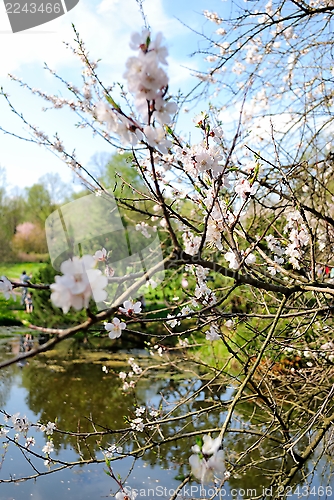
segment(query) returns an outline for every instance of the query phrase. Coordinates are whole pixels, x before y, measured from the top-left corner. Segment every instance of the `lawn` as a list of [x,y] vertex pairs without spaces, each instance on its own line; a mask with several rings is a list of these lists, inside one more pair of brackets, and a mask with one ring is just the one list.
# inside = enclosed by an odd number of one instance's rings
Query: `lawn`
[[[0,293],[0,326],[16,326],[22,325],[22,321],[26,320],[29,321],[29,316],[25,311],[25,307],[20,303],[21,295],[21,290],[16,288],[15,293],[16,300],[12,299],[6,300],[3,294]],[[44,263],[0,263],[0,277],[5,276],[11,280],[19,280],[21,274],[24,270],[28,275],[36,273]]]
[[37,272],[41,266],[45,265],[45,263],[34,263],[28,262],[30,263],[0,263],[0,276],[4,275],[9,279],[14,280],[18,280],[23,272],[24,270],[29,275]]

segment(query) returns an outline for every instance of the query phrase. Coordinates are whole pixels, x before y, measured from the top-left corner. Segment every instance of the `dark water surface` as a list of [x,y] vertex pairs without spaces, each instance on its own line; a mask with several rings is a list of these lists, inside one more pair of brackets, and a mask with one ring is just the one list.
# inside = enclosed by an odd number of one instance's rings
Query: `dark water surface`
[[[201,382],[195,378],[191,380],[164,371],[151,373],[150,378],[143,378],[135,389],[135,399],[121,390],[122,382],[118,376],[119,371],[128,371],[128,353],[103,351],[101,346],[87,345],[69,339],[54,351],[43,354],[20,365],[14,365],[0,372],[0,407],[11,415],[19,412],[31,422],[57,421],[57,429],[86,432],[93,430],[92,422],[108,429],[124,428],[128,425],[124,421],[124,417],[134,418],[134,407],[144,405],[157,408],[162,399],[172,406],[178,399],[186,394],[190,385],[201,389]],[[36,479],[22,482],[0,484],[0,500],[85,500],[109,498],[117,492],[117,485],[104,471],[106,467],[102,450],[113,444],[112,436],[99,440],[95,437],[87,441],[87,445],[77,442],[76,438],[67,434],[53,433],[54,449],[50,456],[62,461],[78,461],[82,457],[86,460],[91,458],[102,462],[81,465],[46,475],[49,470],[42,460],[32,457],[30,463],[19,448],[13,444],[0,451],[3,457],[0,480],[36,475],[35,467],[42,475]],[[112,463],[115,475],[119,474],[124,480],[133,466],[126,484],[141,491],[136,500],[147,498],[169,498],[180,483],[180,477],[189,473],[188,461],[195,438],[175,443],[171,443],[159,451],[150,450],[142,457],[135,460],[128,458]],[[322,458],[317,465],[316,472],[308,481],[313,490],[306,489],[303,477],[298,478],[299,483],[286,492],[291,499],[304,498],[334,498],[334,481],[331,474],[331,460]],[[266,485],[261,471],[253,471],[245,475],[231,477],[219,498],[239,499],[261,495]],[[4,359],[30,347],[21,335],[9,333],[0,337],[0,358]],[[219,388],[216,394],[200,389],[196,401],[189,402],[187,411],[193,411],[220,399],[230,399],[235,389],[231,387]],[[220,427],[224,419],[224,412],[215,413],[203,414],[199,419],[188,422],[187,430]],[[201,491],[200,484],[192,482],[185,487],[177,498],[209,498],[214,491],[207,488]],[[227,440],[227,445],[236,456],[250,446],[253,438],[246,435],[237,438],[231,434]],[[27,432],[35,437],[36,443],[32,450],[43,455],[42,448],[47,440],[42,432]],[[139,364],[148,363],[151,357],[143,351],[131,354]],[[172,424],[163,432],[172,435],[180,430],[185,422]],[[233,423],[234,427],[247,420],[249,409],[245,404],[244,413]],[[101,369],[107,365],[108,374]],[[0,414],[0,424],[5,423]],[[14,437],[14,430],[7,435]],[[0,445],[6,440],[0,437]],[[313,472],[313,463],[308,469]],[[20,438],[20,443],[24,444],[24,438]],[[270,498],[270,490],[265,493]],[[267,451],[259,449],[258,453]]]

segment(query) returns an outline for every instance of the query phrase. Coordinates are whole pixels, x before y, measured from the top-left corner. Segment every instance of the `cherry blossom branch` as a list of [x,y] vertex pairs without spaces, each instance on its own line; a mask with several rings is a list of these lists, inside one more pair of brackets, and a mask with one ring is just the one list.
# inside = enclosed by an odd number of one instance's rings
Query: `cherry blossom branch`
[[[27,352],[21,353],[14,358],[4,361],[0,363],[0,369],[16,363],[19,361],[33,357],[40,353],[47,351],[62,341],[72,336],[79,331],[86,331],[93,325],[108,319],[114,314],[117,309],[116,303],[106,310],[90,317],[84,322],[78,325],[65,329],[61,329],[47,328],[30,325],[30,328],[47,334],[55,335],[55,337]],[[134,293],[150,278],[156,273],[162,270],[167,263],[173,259],[173,254],[172,254],[154,266],[148,271],[144,273],[140,279],[133,284],[117,299],[117,303],[121,303]]]

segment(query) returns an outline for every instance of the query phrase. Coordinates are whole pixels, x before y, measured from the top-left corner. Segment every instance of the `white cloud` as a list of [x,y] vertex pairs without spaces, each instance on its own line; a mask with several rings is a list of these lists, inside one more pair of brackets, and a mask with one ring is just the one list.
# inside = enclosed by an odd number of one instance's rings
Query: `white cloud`
[[[135,0],[102,0],[101,2],[89,0],[81,0],[77,6],[67,14],[39,27],[15,34],[11,34],[9,21],[5,9],[4,2],[0,2],[0,38],[3,48],[1,56],[0,76],[16,71],[21,67],[37,63],[43,65],[44,61],[56,68],[71,64],[72,58],[71,53],[63,47],[62,41],[73,41],[73,34],[71,23],[75,24],[91,53],[117,66],[124,62],[124,57],[128,50],[129,35],[134,31],[139,31],[143,25],[143,21]],[[155,32],[162,31],[171,39],[179,33],[186,30],[183,26],[165,13],[162,0],[146,0],[145,9],[149,14],[149,20]]]
[[[106,149],[106,145],[87,136],[83,140],[79,133],[73,131],[62,110],[51,116],[39,112],[43,103],[5,78],[8,72],[12,72],[34,86],[47,90],[53,87],[56,92],[61,89],[60,82],[49,81],[49,76],[41,71],[44,62],[71,81],[80,82],[80,63],[75,64],[75,55],[64,47],[63,40],[73,42],[73,33],[71,23],[75,24],[92,58],[101,59],[100,68],[102,77],[107,85],[117,81],[122,81],[126,59],[130,54],[129,39],[132,32],[141,30],[144,23],[135,0],[80,0],[79,4],[67,14],[45,25],[20,33],[12,34],[4,6],[4,2],[0,2],[0,39],[3,49],[1,54],[0,75],[0,83],[11,96],[18,110],[43,129],[43,125],[52,126],[52,130],[60,132],[60,136],[66,139],[66,143],[69,148],[76,147],[80,159],[86,164],[94,153]],[[49,171],[58,171],[70,181],[71,175],[68,169],[50,153],[23,142],[11,138],[0,133],[1,165],[7,167],[9,184],[31,185],[42,175]],[[165,12],[166,0],[146,0],[144,5],[153,34],[162,31],[165,35],[170,52],[168,72],[170,76],[171,89],[175,91],[189,80],[189,70],[181,65],[180,57],[184,60],[185,55],[178,46],[178,35],[188,40],[189,31],[169,14]],[[27,135],[22,132],[21,124],[10,112],[4,101],[0,99],[0,125],[21,135]],[[187,61],[183,66],[190,66]]]

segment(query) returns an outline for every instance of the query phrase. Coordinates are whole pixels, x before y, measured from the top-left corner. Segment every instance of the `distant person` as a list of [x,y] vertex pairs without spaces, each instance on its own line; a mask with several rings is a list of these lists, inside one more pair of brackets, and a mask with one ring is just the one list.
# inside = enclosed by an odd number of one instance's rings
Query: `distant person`
[[33,306],[32,295],[29,291],[26,295],[25,300],[26,312],[28,313],[32,313],[33,309]]
[[331,269],[330,274],[330,278],[333,279],[334,279],[334,267],[332,268]]
[[[25,270],[24,270],[21,275],[20,278],[20,282],[25,284],[26,282],[27,284],[30,280],[30,278],[27,274]],[[23,287],[22,290],[21,301],[21,305],[24,305],[27,294],[27,287]]]
[[322,266],[318,264],[316,267],[316,273],[319,280],[321,280],[323,273],[323,268]]
[[24,338],[23,345],[23,350],[26,352],[30,351],[32,349],[33,345],[33,338],[31,334],[26,334]]

